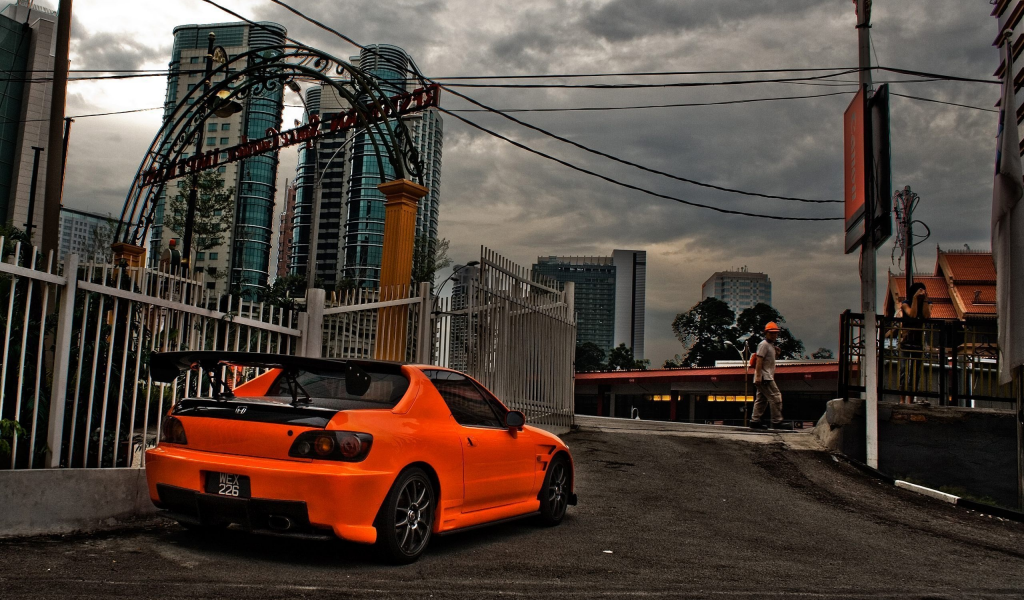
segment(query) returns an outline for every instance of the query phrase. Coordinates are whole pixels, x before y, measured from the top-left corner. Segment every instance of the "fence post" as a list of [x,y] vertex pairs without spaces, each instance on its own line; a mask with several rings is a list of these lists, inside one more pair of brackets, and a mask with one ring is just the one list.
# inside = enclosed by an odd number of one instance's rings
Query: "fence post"
[[62,453],[63,431],[71,348],[72,344],[74,311],[77,288],[77,275],[79,259],[77,254],[69,254],[65,260],[63,272],[65,283],[59,297],[58,323],[55,344],[47,439],[46,468],[59,468]]
[[319,358],[322,354],[323,326],[326,297],[325,289],[307,289],[306,296],[306,313],[307,317],[305,327],[302,334],[302,346],[304,350],[302,355],[306,357]]
[[430,364],[433,344],[433,332],[432,321],[433,299],[428,281],[419,283],[419,316],[417,350],[417,356],[416,361],[421,364]]

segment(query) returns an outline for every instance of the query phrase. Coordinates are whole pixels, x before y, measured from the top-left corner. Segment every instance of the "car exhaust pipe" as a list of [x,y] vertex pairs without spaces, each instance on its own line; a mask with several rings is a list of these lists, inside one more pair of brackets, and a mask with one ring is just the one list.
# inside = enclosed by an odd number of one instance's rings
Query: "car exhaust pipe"
[[275,515],[268,516],[268,526],[272,529],[278,531],[286,531],[292,528],[292,521],[287,517]]

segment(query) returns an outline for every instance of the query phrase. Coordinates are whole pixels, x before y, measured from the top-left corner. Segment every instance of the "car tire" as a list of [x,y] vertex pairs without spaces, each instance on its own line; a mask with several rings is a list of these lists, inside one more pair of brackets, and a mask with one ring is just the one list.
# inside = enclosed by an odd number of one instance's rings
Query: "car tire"
[[572,475],[569,461],[563,456],[559,455],[550,462],[539,497],[540,501],[540,522],[546,526],[554,526],[559,524],[563,519],[566,513],[571,491]]
[[395,481],[382,507],[377,529],[377,544],[385,559],[395,564],[407,564],[416,561],[428,545],[431,538],[436,509],[435,492],[431,481],[422,469],[414,467],[403,471]]

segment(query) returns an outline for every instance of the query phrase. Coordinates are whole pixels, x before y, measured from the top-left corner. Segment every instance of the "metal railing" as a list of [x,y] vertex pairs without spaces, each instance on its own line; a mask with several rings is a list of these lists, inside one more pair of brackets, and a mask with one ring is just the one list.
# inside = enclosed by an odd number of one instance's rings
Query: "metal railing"
[[[451,315],[436,314],[437,304],[427,284],[377,291],[354,291],[327,306],[323,290],[309,290],[305,312],[213,294],[203,276],[188,278],[150,269],[103,263],[80,264],[75,254],[58,266],[49,256],[44,263],[37,250],[0,240],[0,465],[0,469],[144,467],[145,449],[156,444],[165,411],[183,396],[211,396],[215,387],[206,374],[188,373],[171,385],[153,382],[149,375],[149,355],[161,351],[216,350],[370,359],[396,355],[406,362],[433,363],[468,371],[513,408],[525,411],[533,423],[568,428],[572,422],[575,327],[571,290],[562,291],[531,278],[530,272],[484,249],[480,282],[462,313],[468,337],[460,359],[452,359]],[[261,373],[257,369],[224,369],[220,377],[233,387]]]
[[[191,373],[173,385],[153,383],[148,374],[149,355],[155,351],[214,350],[295,353],[301,348],[297,312],[226,296],[213,298],[202,275],[192,279],[145,268],[131,268],[105,263],[79,264],[77,255],[69,255],[58,270],[49,257],[44,268],[37,251],[0,242],[0,304],[6,309],[1,316],[0,419],[4,419],[8,454],[0,453],[0,468],[27,469],[45,467],[143,467],[145,448],[156,443],[163,413],[182,395],[210,395],[213,387],[203,376],[193,377]],[[257,373],[244,370],[225,374],[236,384]]]
[[[878,390],[880,399],[892,401],[928,400],[942,406],[983,407],[1007,407],[1014,402],[1011,386],[998,384],[999,357],[995,322],[973,322],[889,318],[878,317]],[[863,315],[847,311],[841,315],[839,397],[847,397],[865,392],[861,367],[864,359]]]
[[572,283],[559,291],[555,282],[547,280],[483,247],[478,278],[471,282],[468,293],[460,297],[440,299],[435,312],[433,357],[437,363],[467,372],[486,386],[509,407],[524,412],[530,422],[567,430],[573,422],[574,381],[573,370],[576,330]]

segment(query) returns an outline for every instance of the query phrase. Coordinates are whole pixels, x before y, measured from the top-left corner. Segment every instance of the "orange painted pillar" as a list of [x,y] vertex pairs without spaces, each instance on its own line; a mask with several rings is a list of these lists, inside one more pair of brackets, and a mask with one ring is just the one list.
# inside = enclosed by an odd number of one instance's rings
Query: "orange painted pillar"
[[[419,199],[429,192],[428,188],[405,179],[381,183],[378,188],[385,196],[385,221],[380,286],[380,301],[407,298],[412,275],[416,219]],[[382,360],[404,361],[407,344],[408,320],[408,305],[379,308],[375,358]]]

